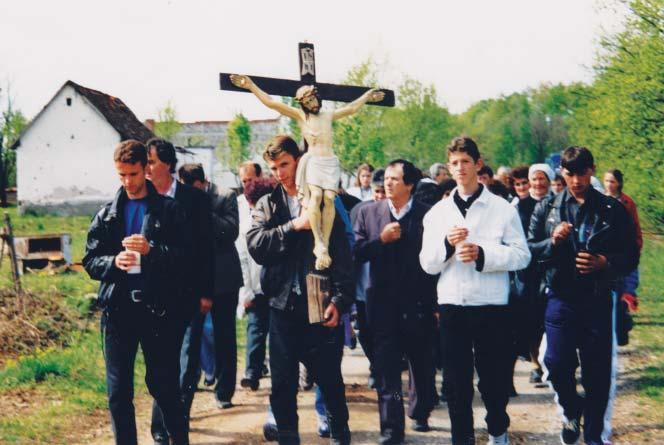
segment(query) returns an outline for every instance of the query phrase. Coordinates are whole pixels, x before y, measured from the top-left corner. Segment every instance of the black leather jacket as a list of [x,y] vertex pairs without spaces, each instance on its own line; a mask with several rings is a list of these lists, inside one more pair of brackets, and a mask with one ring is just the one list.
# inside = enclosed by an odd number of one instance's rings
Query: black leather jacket
[[[141,269],[146,279],[146,287],[144,293],[144,301],[158,313],[182,314],[191,311],[195,303],[183,300],[182,277],[182,266],[186,253],[187,239],[181,234],[186,233],[183,214],[174,200],[159,195],[153,185],[148,181],[147,208],[143,223],[142,233],[148,240],[151,246],[148,255],[141,257]],[[98,293],[98,302],[103,307],[121,307],[129,303],[130,299],[126,285],[127,274],[115,266],[115,256],[124,249],[121,244],[125,234],[124,219],[124,206],[128,198],[124,189],[120,187],[113,201],[104,206],[93,218],[88,233],[83,265],[92,279],[101,281]]]
[[[306,299],[306,275],[314,269],[313,238],[311,231],[295,231],[291,218],[284,189],[280,185],[270,194],[262,197],[257,203],[252,213],[253,220],[251,229],[247,232],[247,242],[249,253],[257,263],[263,266],[261,273],[261,287],[264,293],[269,299],[270,306],[280,310],[292,309],[293,303],[291,299],[293,280],[297,270],[299,279],[299,286]],[[347,312],[354,300],[353,266],[349,243],[346,237],[342,220],[336,214],[329,247],[332,264],[327,272],[331,278],[331,300],[340,312]]]
[[568,191],[562,192],[556,196],[543,199],[535,208],[530,223],[528,241],[533,258],[544,270],[544,284],[562,298],[571,298],[590,293],[605,295],[615,280],[633,270],[638,264],[638,249],[631,219],[623,205],[618,201],[591,188],[588,193],[584,205],[587,209],[588,218],[592,223],[587,243],[587,250],[591,253],[600,254],[606,257],[609,264],[608,268],[583,277],[576,272],[575,259],[579,248],[575,242],[574,232],[562,242],[554,247],[551,242],[552,236],[555,227],[564,221],[570,222],[567,209]]

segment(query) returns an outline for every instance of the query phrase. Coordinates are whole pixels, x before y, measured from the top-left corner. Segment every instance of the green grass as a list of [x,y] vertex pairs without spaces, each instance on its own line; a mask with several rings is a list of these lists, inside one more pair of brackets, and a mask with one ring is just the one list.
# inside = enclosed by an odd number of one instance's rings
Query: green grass
[[660,415],[664,418],[664,372],[664,240],[660,237],[651,237],[646,240],[640,266],[641,275],[640,280],[639,295],[640,307],[635,316],[636,325],[630,337],[636,348],[639,357],[643,358],[643,365],[640,369],[636,381],[639,395],[655,405]]

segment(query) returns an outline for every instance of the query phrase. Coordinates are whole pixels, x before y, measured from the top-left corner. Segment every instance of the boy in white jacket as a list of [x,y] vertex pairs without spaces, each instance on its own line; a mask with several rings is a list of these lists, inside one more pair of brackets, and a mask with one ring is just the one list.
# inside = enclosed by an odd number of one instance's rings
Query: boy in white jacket
[[473,394],[473,371],[475,366],[479,377],[478,387],[487,410],[486,422],[490,437],[489,444],[508,444],[509,417],[506,412],[512,380],[511,375],[513,358],[508,307],[509,281],[508,272],[525,268],[529,263],[531,257],[516,209],[503,199],[493,194],[478,182],[477,172],[483,165],[476,142],[467,137],[456,137],[448,147],[448,168],[458,185],[452,194],[435,205],[424,218],[423,246],[420,255],[421,266],[428,274],[440,274],[437,288],[440,317],[441,342],[444,356],[444,376],[447,386],[448,408],[452,426],[452,444],[475,444],[472,404]]

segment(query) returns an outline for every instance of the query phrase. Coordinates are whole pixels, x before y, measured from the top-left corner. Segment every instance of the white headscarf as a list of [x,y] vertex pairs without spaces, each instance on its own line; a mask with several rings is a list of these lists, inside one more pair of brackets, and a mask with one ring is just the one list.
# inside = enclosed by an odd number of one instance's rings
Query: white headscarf
[[551,167],[547,164],[543,163],[537,163],[529,166],[528,177],[530,181],[536,172],[540,171],[544,173],[548,178],[551,183],[555,178],[555,174]]

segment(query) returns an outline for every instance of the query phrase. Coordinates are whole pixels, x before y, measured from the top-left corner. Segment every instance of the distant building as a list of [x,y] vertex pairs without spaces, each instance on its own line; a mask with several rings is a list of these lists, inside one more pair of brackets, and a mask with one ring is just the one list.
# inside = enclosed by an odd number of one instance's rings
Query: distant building
[[121,140],[136,139],[144,142],[153,136],[152,132],[139,121],[131,110],[118,98],[82,86],[68,80],[34,118],[12,147],[17,153],[17,198],[20,212],[32,211],[40,213],[73,214],[93,214],[103,204],[112,198],[120,185],[112,164],[112,154],[115,147]]
[[[182,127],[173,139],[174,144],[190,151],[198,150],[200,147],[213,148],[213,165],[210,170],[204,166],[208,179],[223,188],[234,188],[239,187],[239,181],[236,176],[227,165],[223,165],[218,158],[220,151],[227,147],[227,128],[230,121],[199,121],[181,123]],[[254,120],[250,121],[251,129],[251,138],[249,147],[250,159],[263,164],[262,151],[271,138],[283,131],[283,124],[282,119],[276,118],[274,119]],[[145,122],[148,127],[153,127],[154,121],[149,120]]]

